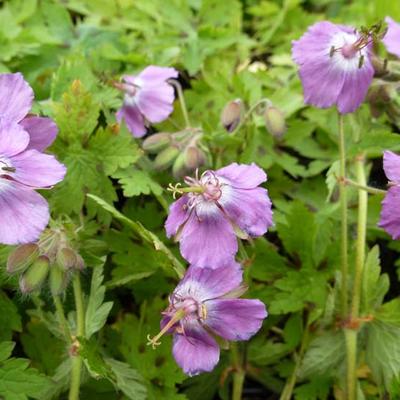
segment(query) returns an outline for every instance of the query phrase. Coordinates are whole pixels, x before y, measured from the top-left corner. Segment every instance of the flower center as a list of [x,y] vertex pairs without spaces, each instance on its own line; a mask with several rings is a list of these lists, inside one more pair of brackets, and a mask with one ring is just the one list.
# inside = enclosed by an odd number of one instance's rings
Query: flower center
[[158,340],[166,333],[173,328],[176,333],[185,334],[183,320],[190,320],[194,319],[199,320],[205,320],[207,317],[207,309],[204,303],[199,303],[194,299],[190,297],[184,298],[181,297],[177,294],[173,294],[170,299],[170,305],[166,311],[163,314],[171,318],[168,322],[156,336],[152,338],[148,334],[148,345],[150,345],[154,348],[162,343]]
[[346,44],[344,45],[343,45],[341,49],[340,49],[343,56],[348,59],[353,57],[356,56],[356,55],[359,50],[355,44]]

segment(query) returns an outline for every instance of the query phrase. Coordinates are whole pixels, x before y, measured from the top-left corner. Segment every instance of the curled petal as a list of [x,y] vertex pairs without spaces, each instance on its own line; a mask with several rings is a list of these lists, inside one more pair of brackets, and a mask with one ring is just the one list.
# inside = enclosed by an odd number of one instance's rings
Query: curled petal
[[400,197],[400,186],[390,187],[382,203],[382,208],[380,216],[379,226],[381,227],[395,239],[395,240],[400,239],[400,215],[399,211]]
[[135,103],[134,105],[123,105],[121,109],[118,111],[116,116],[118,121],[120,122],[124,120],[128,129],[132,134],[135,137],[139,138],[145,135],[147,130],[146,129],[143,116]]
[[54,141],[56,137],[58,132],[58,128],[54,121],[50,118],[40,117],[26,117],[20,123],[23,128],[29,133],[30,139],[28,149],[34,149],[39,151],[43,151],[49,147]]
[[393,182],[400,183],[400,156],[390,151],[384,151],[383,162],[383,167],[386,175],[389,180]]

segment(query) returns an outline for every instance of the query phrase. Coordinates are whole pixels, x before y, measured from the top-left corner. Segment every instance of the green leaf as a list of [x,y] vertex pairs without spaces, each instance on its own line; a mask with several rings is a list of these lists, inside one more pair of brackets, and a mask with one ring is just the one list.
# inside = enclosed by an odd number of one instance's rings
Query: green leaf
[[89,149],[101,159],[105,174],[109,176],[112,175],[117,178],[119,177],[114,175],[118,168],[123,169],[136,162],[141,156],[142,152],[134,141],[131,134],[123,130],[118,133],[113,132],[110,128],[106,129],[101,129],[101,127],[91,139],[89,145]]
[[105,292],[106,288],[102,283],[104,278],[103,273],[103,267],[95,267],[93,271],[89,298],[86,311],[85,323],[86,331],[86,338],[88,339],[103,327],[105,323],[113,305],[113,302],[104,302]]
[[143,171],[136,169],[132,168],[130,169],[120,170],[113,174],[113,178],[117,178],[122,187],[125,196],[128,197],[137,196],[141,194],[145,194],[148,195],[152,193],[157,196],[159,196],[162,194],[163,190],[161,186],[151,178],[149,174]]
[[338,182],[338,178],[340,175],[339,170],[340,172],[340,164],[339,160],[336,160],[330,167],[326,175],[326,184],[328,189],[328,193],[327,200],[328,202],[331,198],[335,188],[337,187]]
[[370,313],[382,304],[383,299],[389,288],[389,279],[386,274],[380,275],[381,272],[379,254],[379,248],[376,244],[370,251],[367,256],[363,273],[362,296],[362,309],[364,313]]
[[379,384],[384,384],[386,388],[390,387],[393,378],[398,377],[400,373],[400,343],[399,339],[400,335],[400,327],[396,326],[376,320],[371,323],[367,324],[367,332],[366,361],[372,371],[374,377]]
[[339,366],[345,359],[345,342],[343,332],[340,331],[335,333],[328,332],[317,337],[311,342],[302,362],[299,373],[300,377],[327,377],[335,375]]
[[11,340],[13,331],[22,332],[22,327],[21,318],[15,305],[12,300],[8,297],[6,293],[0,290],[0,327],[1,325],[0,334],[0,341],[7,340]]
[[110,358],[106,358],[105,361],[111,369],[115,377],[115,384],[129,399],[134,400],[145,400],[147,397],[147,390],[144,384],[144,380],[142,376],[138,372],[138,371],[132,368],[127,364]]
[[[6,400],[28,400],[28,398],[43,400],[43,395],[52,385],[51,380],[45,376],[39,373],[36,369],[29,367],[29,361],[24,359],[11,358],[0,363],[0,396]],[[10,349],[9,344],[4,345]]]
[[2,362],[9,358],[10,357],[15,346],[15,342],[7,341],[5,341],[0,343],[0,362]]

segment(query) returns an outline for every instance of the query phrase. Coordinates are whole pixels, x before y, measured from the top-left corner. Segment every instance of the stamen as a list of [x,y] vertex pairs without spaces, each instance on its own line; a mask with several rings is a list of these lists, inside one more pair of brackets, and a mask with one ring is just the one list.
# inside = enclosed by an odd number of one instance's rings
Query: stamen
[[359,59],[359,61],[358,68],[361,69],[364,63],[364,55],[361,55]]
[[162,343],[159,340],[164,334],[168,332],[168,330],[172,327],[186,315],[185,311],[184,309],[180,309],[174,314],[170,320],[164,327],[155,337],[151,338],[151,336],[147,334],[147,338],[148,342],[147,345],[151,345],[153,349],[154,349]]

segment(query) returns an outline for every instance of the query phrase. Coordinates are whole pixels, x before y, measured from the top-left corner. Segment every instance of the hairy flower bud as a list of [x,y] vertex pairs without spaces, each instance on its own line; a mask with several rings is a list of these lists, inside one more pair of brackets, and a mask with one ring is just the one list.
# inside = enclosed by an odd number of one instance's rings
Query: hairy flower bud
[[184,154],[185,158],[185,164],[187,169],[190,170],[194,170],[199,167],[205,163],[205,156],[202,150],[197,147],[193,146],[188,146],[190,147],[187,147]]
[[16,248],[9,256],[7,262],[7,272],[11,274],[23,271],[31,265],[34,260],[39,256],[39,247],[33,243],[28,244],[24,244]]
[[179,154],[179,149],[175,146],[170,146],[160,152],[157,156],[154,161],[154,167],[159,170],[162,170],[167,168],[171,166],[172,165]]
[[173,176],[176,178],[179,178],[185,175],[186,171],[185,162],[185,155],[186,154],[182,153],[178,155],[179,156],[175,159],[172,169]]
[[56,264],[50,268],[50,272],[49,281],[51,293],[54,295],[58,295],[62,293],[65,289],[68,283],[69,274],[68,273],[64,268]]
[[165,148],[170,144],[171,144],[171,135],[168,133],[157,133],[148,137],[143,141],[142,146],[142,147],[146,152],[151,153],[157,153]]
[[77,258],[76,254],[72,249],[67,247],[62,247],[57,253],[56,259],[58,265],[66,270],[73,268],[74,268],[77,262]]
[[47,277],[49,270],[49,265],[50,263],[48,257],[43,255],[38,257],[36,261],[28,268],[26,272],[22,275],[19,283],[21,292],[25,293],[29,293],[39,289]]
[[221,123],[224,127],[229,133],[235,130],[240,122],[242,114],[243,104],[241,99],[236,99],[229,102],[224,108],[221,114]]
[[285,119],[283,114],[281,110],[276,107],[272,105],[266,107],[264,114],[264,118],[267,130],[271,133],[274,137],[279,138],[285,133],[287,129]]

